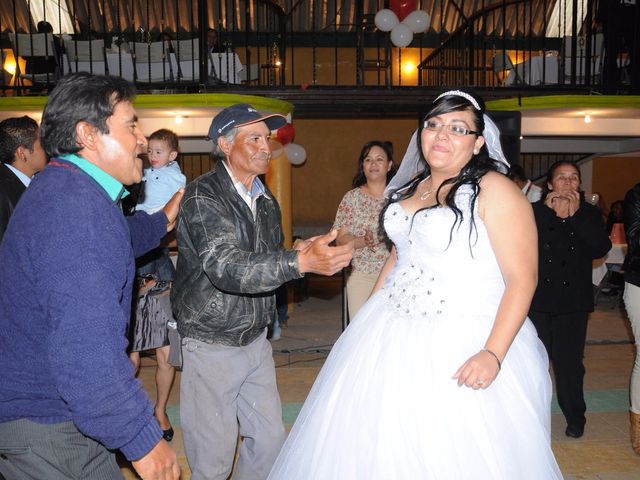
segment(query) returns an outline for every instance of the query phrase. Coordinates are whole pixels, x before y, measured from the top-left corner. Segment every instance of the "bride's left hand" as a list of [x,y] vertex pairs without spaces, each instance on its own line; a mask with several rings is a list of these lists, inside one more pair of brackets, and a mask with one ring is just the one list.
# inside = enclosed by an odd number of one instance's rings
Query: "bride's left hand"
[[488,352],[483,350],[470,357],[456,372],[452,378],[457,380],[458,386],[464,385],[475,390],[480,389],[485,389],[490,386],[495,379],[499,372],[499,368],[494,357]]

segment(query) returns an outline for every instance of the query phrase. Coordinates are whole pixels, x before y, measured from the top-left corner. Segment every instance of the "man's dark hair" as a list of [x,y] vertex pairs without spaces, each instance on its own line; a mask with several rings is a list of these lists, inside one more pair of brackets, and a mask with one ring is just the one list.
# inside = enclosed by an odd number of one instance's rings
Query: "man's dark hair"
[[83,147],[77,143],[76,134],[76,126],[79,122],[84,121],[94,126],[103,134],[108,134],[107,119],[112,116],[116,105],[124,101],[132,101],[135,95],[135,90],[130,83],[119,77],[95,75],[84,72],[68,74],[60,80],[50,94],[44,110],[40,128],[42,145],[46,153],[50,157],[79,152]]
[[53,27],[49,22],[42,20],[37,23],[37,27],[36,28],[38,33],[53,33]]
[[27,116],[15,117],[6,119],[0,122],[0,161],[7,164],[12,164],[14,161],[14,156],[17,149],[21,146],[31,151],[33,150],[33,146],[38,134],[38,125],[35,120]]

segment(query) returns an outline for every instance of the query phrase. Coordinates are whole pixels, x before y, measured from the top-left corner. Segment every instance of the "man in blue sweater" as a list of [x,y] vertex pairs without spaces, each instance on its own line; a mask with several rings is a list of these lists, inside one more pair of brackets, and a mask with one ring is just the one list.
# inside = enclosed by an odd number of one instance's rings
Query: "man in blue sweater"
[[112,451],[119,449],[144,479],[177,479],[180,473],[174,450],[164,441],[151,404],[126,355],[127,342],[126,333],[130,316],[135,257],[158,245],[162,236],[173,227],[181,195],[179,191],[163,210],[151,216],[143,212],[124,218],[119,202],[126,193],[123,187],[140,181],[142,172],[138,151],[148,143],[137,125],[131,85],[119,78],[77,73],[63,78],[50,95],[41,122],[41,142],[51,160],[48,166],[36,177],[16,207],[0,249],[0,364],[3,370],[0,386],[0,475],[8,479],[104,479],[123,478]]

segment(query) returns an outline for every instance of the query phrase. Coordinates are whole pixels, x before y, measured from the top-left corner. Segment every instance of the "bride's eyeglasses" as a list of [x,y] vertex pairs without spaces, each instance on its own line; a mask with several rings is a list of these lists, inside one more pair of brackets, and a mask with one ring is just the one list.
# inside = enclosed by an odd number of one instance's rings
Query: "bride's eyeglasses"
[[424,128],[432,132],[440,132],[443,128],[447,130],[445,131],[455,136],[464,136],[478,133],[460,125],[451,124],[447,125],[443,124],[433,121],[428,120],[424,122]]

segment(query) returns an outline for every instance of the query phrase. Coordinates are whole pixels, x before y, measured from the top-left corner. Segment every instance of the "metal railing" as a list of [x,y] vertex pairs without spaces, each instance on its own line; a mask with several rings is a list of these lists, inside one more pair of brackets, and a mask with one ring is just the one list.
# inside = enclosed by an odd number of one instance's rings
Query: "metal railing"
[[[372,22],[376,12],[384,7],[384,0],[356,0],[348,3],[335,0],[235,0],[210,2],[205,0],[75,0],[54,2],[58,8],[43,17],[57,25],[49,30],[56,43],[44,53],[24,50],[10,35],[17,32],[35,38],[39,26],[25,5],[45,5],[45,0],[8,0],[0,5],[0,53],[3,69],[0,78],[0,94],[26,93],[49,88],[65,72],[81,69],[120,75],[136,83],[139,90],[208,91],[262,87],[303,90],[309,87],[356,88],[440,87],[444,85],[529,89],[602,89],[603,38],[596,29],[595,0],[418,0],[417,6],[431,13],[431,25],[426,33],[416,35],[408,48],[395,48],[386,33],[378,31]],[[568,34],[564,38],[547,36],[555,6],[570,8],[556,18],[557,29]],[[218,42],[213,51],[208,46],[210,29],[215,29]],[[63,6],[68,9],[69,32],[63,28]],[[48,69],[45,83],[32,68]],[[101,51],[83,43],[100,41]],[[64,46],[74,42],[73,55]],[[83,58],[79,53],[84,49],[89,53]]]
[[[564,23],[560,15],[557,31],[568,33],[560,37],[549,37],[545,35],[550,26],[548,19],[551,15],[554,2],[531,0],[503,0],[477,12],[465,19],[461,25],[418,65],[420,85],[451,85],[485,87],[516,87],[537,88],[565,86],[591,89],[600,86],[604,49],[603,35],[596,30],[595,9],[591,0],[587,1],[584,18],[580,20],[575,1],[570,23]],[[506,27],[506,19],[514,19],[517,27],[510,32]],[[534,24],[538,25],[537,32]]]

